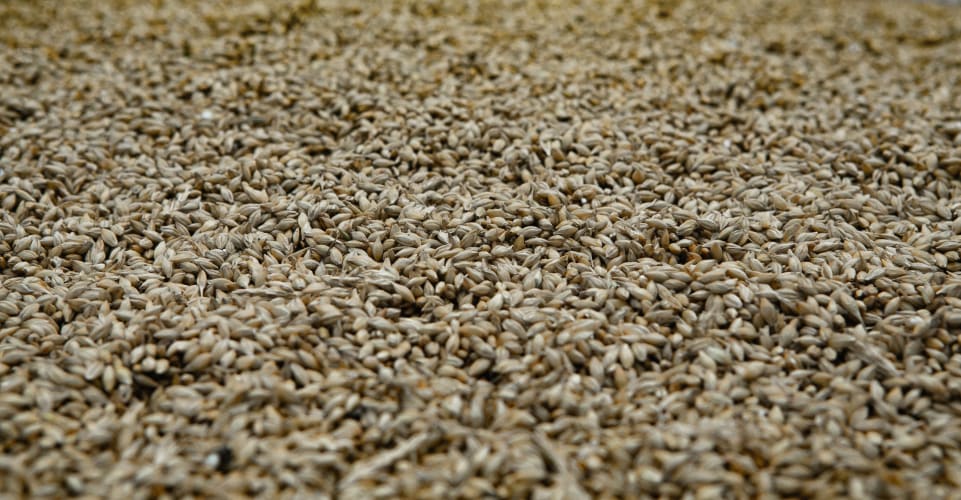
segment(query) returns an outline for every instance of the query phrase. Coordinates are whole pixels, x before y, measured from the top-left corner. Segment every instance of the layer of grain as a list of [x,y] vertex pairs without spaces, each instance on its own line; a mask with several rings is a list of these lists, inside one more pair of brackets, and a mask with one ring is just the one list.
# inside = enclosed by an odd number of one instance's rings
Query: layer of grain
[[13,496],[179,498],[220,496],[366,498],[908,497],[947,498],[961,486],[961,126],[961,10],[910,3],[758,1],[710,2],[199,2],[159,0],[152,2],[1,2],[0,11],[0,491]]

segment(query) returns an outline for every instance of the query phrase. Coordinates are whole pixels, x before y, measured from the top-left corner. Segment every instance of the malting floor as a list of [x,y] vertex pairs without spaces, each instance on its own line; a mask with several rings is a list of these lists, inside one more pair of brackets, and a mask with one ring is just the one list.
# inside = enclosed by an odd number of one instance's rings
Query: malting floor
[[961,468],[961,8],[892,1],[388,1],[8,1],[0,9],[0,496],[146,498],[908,498],[959,498]]

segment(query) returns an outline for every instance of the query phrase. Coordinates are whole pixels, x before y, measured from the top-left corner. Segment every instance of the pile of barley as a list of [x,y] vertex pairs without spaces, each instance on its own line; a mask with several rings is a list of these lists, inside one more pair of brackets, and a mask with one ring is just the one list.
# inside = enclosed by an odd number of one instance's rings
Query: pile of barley
[[905,497],[949,498],[961,488],[961,15],[958,8],[892,2],[686,1],[241,2],[45,0],[0,2],[0,491],[9,495],[174,498],[227,496],[361,498]]

